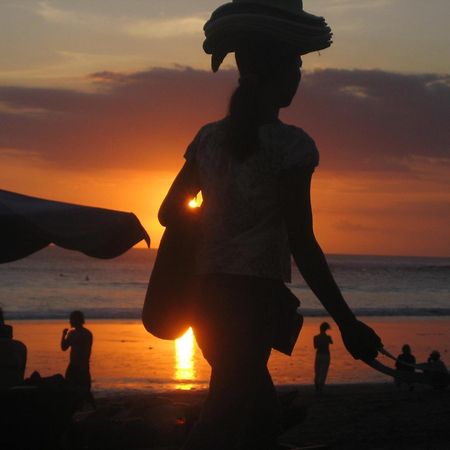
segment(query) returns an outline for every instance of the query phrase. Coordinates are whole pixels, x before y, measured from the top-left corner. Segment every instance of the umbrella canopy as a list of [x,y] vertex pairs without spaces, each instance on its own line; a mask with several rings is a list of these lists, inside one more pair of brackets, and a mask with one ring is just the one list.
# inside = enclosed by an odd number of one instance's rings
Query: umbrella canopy
[[125,252],[139,241],[144,240],[150,246],[150,238],[135,215],[131,213],[78,205],[47,200],[23,195],[7,191],[0,190],[0,263],[10,262],[27,256],[47,246],[52,243],[67,249],[79,251],[89,256],[100,258],[113,258]]

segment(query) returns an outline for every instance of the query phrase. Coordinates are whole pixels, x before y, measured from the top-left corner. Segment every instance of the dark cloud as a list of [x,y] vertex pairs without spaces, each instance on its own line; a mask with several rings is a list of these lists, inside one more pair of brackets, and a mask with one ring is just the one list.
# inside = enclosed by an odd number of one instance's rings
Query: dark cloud
[[355,168],[369,170],[397,171],[406,168],[413,157],[438,158],[450,158],[450,130],[448,126],[450,111],[450,77],[430,74],[408,75],[376,71],[323,70],[304,77],[302,89],[298,98],[286,117],[296,122],[304,123],[326,155],[325,163],[329,162],[335,168]]
[[[130,74],[100,72],[90,76],[97,89],[94,93],[81,91],[0,86],[0,148],[14,149],[25,154],[39,154],[43,160],[55,165],[74,169],[107,168],[171,169],[179,166],[184,149],[202,124],[222,117],[226,113],[227,102],[237,78],[235,71],[223,71],[214,75],[204,71],[180,67],[172,69],[156,69]],[[378,71],[323,70],[304,74],[301,89],[294,103],[282,116],[286,121],[303,127],[316,141],[321,152],[322,169],[350,171],[355,170],[408,172],[411,159],[428,158],[442,160],[449,157],[450,137],[448,122],[450,107],[450,78],[439,75],[396,74]]]

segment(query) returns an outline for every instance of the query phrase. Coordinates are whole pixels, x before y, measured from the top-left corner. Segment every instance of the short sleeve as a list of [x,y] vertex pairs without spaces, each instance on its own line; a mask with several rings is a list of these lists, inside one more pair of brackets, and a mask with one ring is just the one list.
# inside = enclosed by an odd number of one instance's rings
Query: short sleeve
[[184,157],[186,161],[190,162],[195,160],[196,158],[196,154],[198,146],[198,133],[197,135],[194,139],[188,146],[184,154]]
[[319,153],[313,139],[305,132],[301,128],[291,127],[288,134],[289,138],[285,143],[283,151],[283,156],[280,168],[282,172],[288,171],[294,168],[300,168],[302,167],[314,169],[319,163]]
[[197,133],[193,140],[188,146],[184,155],[185,160],[189,162],[194,161],[198,158],[198,153],[203,142],[209,133],[214,124],[207,124],[200,129]]

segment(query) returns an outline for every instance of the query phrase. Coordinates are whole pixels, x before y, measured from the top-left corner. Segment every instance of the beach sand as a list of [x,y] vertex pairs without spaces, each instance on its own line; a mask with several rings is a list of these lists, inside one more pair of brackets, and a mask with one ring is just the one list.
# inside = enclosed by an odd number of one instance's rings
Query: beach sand
[[[148,335],[138,321],[107,321],[89,321],[88,326],[94,333],[94,349],[92,362],[93,386],[98,405],[98,411],[85,410],[76,414],[73,428],[63,449],[78,450],[131,450],[144,449],[173,450],[180,448],[188,429],[198,416],[206,391],[209,369],[195,343],[180,347],[172,342],[158,340]],[[380,374],[361,362],[353,360],[346,352],[335,329],[331,330],[335,341],[332,350],[332,363],[326,389],[322,395],[316,395],[312,387],[314,352],[311,339],[323,318],[308,318],[291,359],[274,351],[269,366],[281,395],[297,390],[298,396],[294,403],[307,412],[306,418],[297,426],[292,428],[282,437],[283,441],[303,446],[325,444],[327,448],[347,450],[383,449],[450,450],[450,390],[436,391],[426,386],[416,386],[413,392],[397,390],[390,377]],[[370,317],[367,321],[382,337],[387,348],[395,352],[403,342],[410,342],[419,361],[424,361],[432,349],[437,348],[442,352],[444,360],[448,365],[450,326],[449,318],[382,318]],[[69,357],[58,348],[61,329],[67,325],[65,321],[18,321],[14,323],[15,336],[27,344],[29,352],[27,376],[33,370],[39,370],[44,377],[64,372]],[[393,362],[385,359],[385,363],[392,366]]]
[[[351,449],[366,450],[383,449],[448,450],[450,446],[450,390],[437,391],[425,386],[418,386],[411,392],[406,389],[398,390],[393,384],[356,384],[327,386],[323,394],[316,394],[311,386],[283,386],[279,391],[282,397],[294,390],[298,390],[298,396],[294,401],[295,405],[305,408],[307,415],[300,424],[291,428],[281,437],[280,441],[305,447],[321,444],[333,449]],[[77,415],[75,433],[84,449],[144,449],[173,450],[178,449],[185,436],[187,427],[196,419],[206,391],[174,391],[160,394],[133,394],[111,395],[98,398],[98,410],[94,412],[84,412]]]

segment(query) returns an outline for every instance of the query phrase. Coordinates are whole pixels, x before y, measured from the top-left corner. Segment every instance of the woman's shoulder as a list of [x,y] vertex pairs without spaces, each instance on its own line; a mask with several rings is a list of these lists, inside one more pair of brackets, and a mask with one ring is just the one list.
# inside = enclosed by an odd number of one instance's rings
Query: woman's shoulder
[[196,139],[198,138],[200,139],[205,138],[211,135],[219,132],[223,132],[226,124],[226,118],[223,119],[207,123],[200,127],[199,131],[197,132]]
[[284,134],[287,137],[293,138],[312,139],[306,131],[302,128],[298,126],[292,124],[286,123],[280,120],[273,124],[280,134]]
[[282,165],[284,169],[288,169],[292,166],[310,166],[314,167],[318,165],[319,161],[319,153],[315,143],[311,136],[300,127],[279,121],[271,127],[269,134],[270,144],[282,158]]
[[205,148],[207,148],[212,138],[216,137],[218,133],[222,133],[224,128],[224,119],[208,123],[200,127],[194,138],[188,147],[186,151],[184,156],[187,161],[203,153]]

